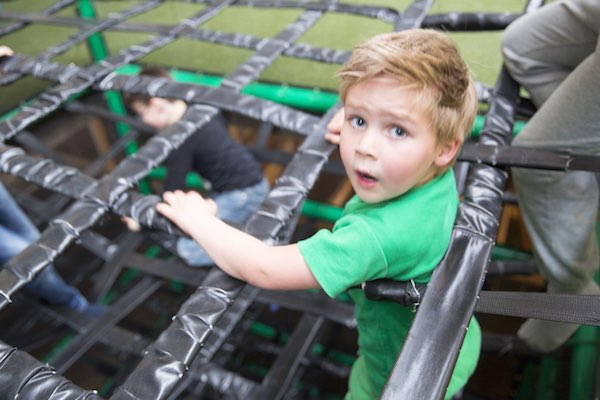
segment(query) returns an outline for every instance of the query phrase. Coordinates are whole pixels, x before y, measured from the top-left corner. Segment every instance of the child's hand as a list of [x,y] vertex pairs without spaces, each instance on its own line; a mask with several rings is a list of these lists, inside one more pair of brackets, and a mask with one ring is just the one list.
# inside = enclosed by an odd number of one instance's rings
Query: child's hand
[[191,234],[191,230],[199,224],[202,220],[215,215],[217,210],[216,203],[210,199],[204,199],[198,192],[192,191],[185,193],[179,190],[172,192],[167,191],[163,195],[163,202],[157,204],[156,210],[170,220],[186,233]]
[[328,131],[325,136],[325,139],[331,143],[338,145],[340,142],[340,134],[344,119],[344,108],[339,109],[330,121],[327,126]]
[[212,214],[216,216],[217,215],[218,207],[217,203],[212,199],[210,198],[206,198],[205,201],[206,201],[206,205],[208,209],[211,213]]
[[12,49],[7,46],[1,45],[0,46],[0,57],[7,56],[12,56],[14,53]]
[[137,221],[130,217],[123,216],[121,219],[126,225],[129,230],[134,232],[138,232],[141,230],[141,226]]

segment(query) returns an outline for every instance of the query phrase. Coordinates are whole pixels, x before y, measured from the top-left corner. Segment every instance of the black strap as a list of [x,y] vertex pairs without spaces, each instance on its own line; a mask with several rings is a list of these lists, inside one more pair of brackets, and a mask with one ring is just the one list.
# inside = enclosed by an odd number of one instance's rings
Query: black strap
[[[476,307],[476,312],[489,314],[538,319],[589,325],[600,326],[600,296],[547,293],[488,291],[481,291]],[[406,306],[414,305],[419,303],[426,290],[426,285],[418,285],[411,281],[376,280],[367,282],[361,286],[367,298],[371,300],[390,300]]]
[[560,171],[572,171],[577,170],[595,172],[600,172],[600,157],[594,155],[574,154],[567,151],[550,150],[513,146],[502,146],[477,143],[465,143],[462,148],[458,158],[459,161],[466,161],[478,163],[483,163],[494,166],[535,168]]
[[500,315],[530,318],[589,325],[600,326],[600,296],[594,295],[581,295],[549,293],[482,291],[476,307],[477,312]]

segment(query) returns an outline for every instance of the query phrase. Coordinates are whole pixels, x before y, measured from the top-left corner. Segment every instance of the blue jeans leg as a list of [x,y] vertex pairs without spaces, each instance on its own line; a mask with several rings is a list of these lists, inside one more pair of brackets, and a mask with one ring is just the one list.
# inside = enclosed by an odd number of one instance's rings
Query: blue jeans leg
[[[4,186],[0,183],[0,220],[0,264],[4,264],[33,242],[38,239],[40,235],[38,230],[18,205]],[[49,303],[63,305],[76,310],[83,310],[88,304],[87,300],[76,288],[65,283],[55,269],[53,265],[49,265],[24,287]]]
[[18,237],[30,244],[39,237],[39,231],[22,210],[4,186],[0,183],[0,214],[0,260],[3,264],[24,248],[24,246],[15,251],[11,249],[12,244],[3,244],[6,234],[9,241],[11,237]]
[[[65,283],[57,272],[52,264],[45,268],[30,282],[24,287],[51,304],[65,305],[73,309],[80,310],[87,305],[87,301],[81,293],[74,287]],[[31,242],[7,230],[2,226],[0,226],[0,262],[5,263],[29,245]]]
[[64,281],[55,269],[53,265],[49,265],[33,280],[25,287],[36,294],[41,298],[51,304],[63,306],[81,313],[90,317],[98,317],[106,312],[107,306],[100,304],[90,304],[77,288],[66,283]]
[[86,307],[88,303],[84,296],[80,293],[78,289],[64,282],[55,269],[53,265],[49,265],[40,272],[36,278],[26,285],[26,288],[34,293],[49,303],[57,305],[64,305],[69,308],[81,311]]
[[[269,185],[265,178],[257,184],[246,188],[217,194],[210,197],[216,202],[218,209],[217,216],[222,220],[232,225],[240,226],[257,210],[269,191]],[[196,267],[205,267],[213,265],[213,261],[197,242],[188,238],[180,238],[177,242],[177,250],[178,256],[184,260],[189,266]]]

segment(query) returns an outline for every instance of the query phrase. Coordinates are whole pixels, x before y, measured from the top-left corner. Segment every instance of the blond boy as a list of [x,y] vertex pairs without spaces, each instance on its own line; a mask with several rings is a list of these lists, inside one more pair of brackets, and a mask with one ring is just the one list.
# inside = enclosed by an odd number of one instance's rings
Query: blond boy
[[[339,140],[341,158],[356,195],[346,203],[343,215],[331,230],[321,230],[312,237],[294,244],[271,246],[218,220],[200,195],[194,192],[166,192],[157,210],[175,223],[201,245],[224,271],[234,277],[266,289],[297,289],[320,288],[333,297],[347,290],[354,301],[359,335],[359,355],[352,369],[346,399],[374,399],[379,397],[414,317],[412,309],[389,302],[369,301],[361,290],[352,288],[363,282],[381,278],[426,283],[448,247],[458,205],[458,198],[452,166],[476,113],[477,99],[469,72],[455,45],[447,36],[434,31],[417,29],[403,32],[379,35],[355,48],[350,59],[339,73],[341,79],[340,94],[345,107]],[[476,367],[480,345],[480,330],[474,318],[468,331],[447,392],[448,399],[464,386]]]

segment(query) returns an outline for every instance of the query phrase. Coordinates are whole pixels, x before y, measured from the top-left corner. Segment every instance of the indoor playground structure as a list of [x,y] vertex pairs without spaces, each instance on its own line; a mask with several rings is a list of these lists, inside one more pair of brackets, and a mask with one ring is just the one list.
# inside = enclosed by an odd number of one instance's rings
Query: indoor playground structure
[[[357,43],[377,33],[423,27],[446,31],[458,42],[476,77],[480,111],[455,167],[461,202],[448,252],[427,287],[415,287],[408,282],[366,282],[364,289],[371,299],[400,302],[417,310],[414,322],[384,390],[381,399],[442,399],[470,317],[477,314],[483,333],[482,354],[475,374],[457,399],[593,399],[600,396],[600,379],[597,353],[600,297],[548,294],[533,259],[509,173],[509,166],[565,171],[576,170],[600,172],[600,157],[510,147],[510,142],[535,111],[524,92],[501,67],[498,36],[514,19],[543,5],[542,1],[483,2],[491,11],[472,1],[460,8],[453,1],[219,0],[6,0],[0,2],[0,45],[10,46],[16,54],[0,59],[0,165],[2,182],[40,230],[41,237],[5,264],[0,273],[0,399],[38,400],[57,399],[343,399],[349,372],[357,351],[353,306],[347,297],[332,299],[319,291],[264,291],[230,277],[217,268],[190,268],[173,253],[167,238],[184,234],[154,210],[166,171],[161,163],[193,133],[221,112],[227,119],[232,136],[247,147],[262,164],[271,187],[270,194],[242,229],[271,245],[281,244],[307,237],[320,228],[332,226],[353,191],[344,174],[336,147],[325,140],[326,125],[339,107],[335,73]],[[107,313],[94,319],[41,301],[23,288],[50,264],[92,301],[107,305]],[[189,106],[183,120],[158,133],[127,112],[122,99],[123,92],[184,100]],[[525,317],[583,324],[565,346],[550,354],[538,354],[519,341],[514,333]],[[174,81],[137,75],[145,64],[169,68]],[[210,189],[210,181],[189,173],[187,185],[199,191]],[[130,232],[120,218],[133,217],[145,227],[141,232]]]

